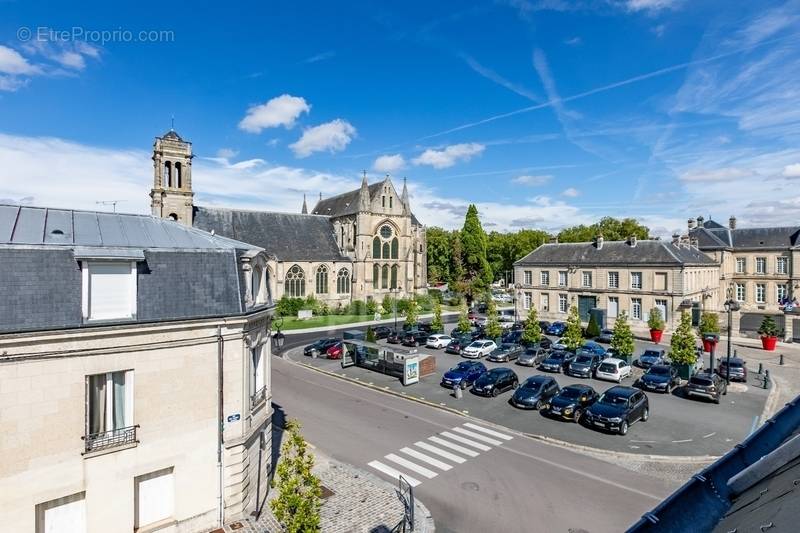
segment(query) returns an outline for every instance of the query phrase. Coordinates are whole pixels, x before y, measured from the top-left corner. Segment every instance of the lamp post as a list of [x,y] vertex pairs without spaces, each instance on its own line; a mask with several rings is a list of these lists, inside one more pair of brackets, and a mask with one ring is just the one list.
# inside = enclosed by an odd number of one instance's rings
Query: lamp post
[[724,307],[728,315],[727,326],[727,349],[726,372],[726,383],[730,385],[730,368],[731,348],[732,320],[733,312],[738,311],[740,308],[739,302],[735,298],[733,283],[727,289],[727,299],[724,303]]
[[519,322],[519,313],[518,311],[519,301],[522,295],[522,290],[521,292],[522,285],[517,282],[514,286],[515,291],[514,296],[515,318],[515,323]]
[[400,290],[399,288],[390,288],[390,294],[392,294],[393,309],[394,319],[394,328],[395,334],[397,331],[397,299],[396,295],[399,294]]
[[283,324],[283,318],[280,316],[274,325],[277,331],[272,336],[273,345],[275,350],[275,353],[279,353],[283,346],[285,341],[285,336],[280,329]]

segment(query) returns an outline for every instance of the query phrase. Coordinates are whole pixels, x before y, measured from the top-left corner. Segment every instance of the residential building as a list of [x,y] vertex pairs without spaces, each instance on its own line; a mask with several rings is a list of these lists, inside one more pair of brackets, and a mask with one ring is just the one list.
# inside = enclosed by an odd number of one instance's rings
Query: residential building
[[183,224],[252,244],[267,250],[270,256],[267,266],[274,296],[304,297],[312,295],[334,308],[348,304],[353,300],[381,299],[393,290],[402,297],[425,292],[427,284],[426,243],[424,227],[411,211],[408,189],[404,179],[402,191],[398,192],[388,175],[380,182],[369,184],[365,172],[360,188],[329,198],[320,198],[310,214],[304,197],[301,213],[297,214],[199,206],[195,204],[191,177],[192,145],[172,129],[163,136],[156,138],[153,149],[154,181],[150,194],[152,215],[173,219]]
[[[205,531],[253,511],[266,494],[271,458],[270,326],[274,310],[269,256],[263,249],[157,217],[0,205],[0,458],[0,514],[3,531],[44,533],[52,531],[87,532]],[[189,178],[188,161],[181,179]]]
[[[638,240],[633,237],[625,241],[606,241],[600,236],[592,243],[554,243],[542,245],[515,263],[515,280],[543,280],[539,273],[547,271],[559,272],[559,285],[522,283],[519,290],[533,302],[542,302],[537,311],[542,320],[565,320],[570,306],[576,305],[583,321],[587,321],[591,308],[604,311],[607,326],[611,326],[622,311],[627,313],[633,328],[644,329],[651,309],[659,307],[669,330],[674,327],[682,309],[695,305],[716,310],[719,302],[719,265],[685,241]],[[549,301],[558,302],[557,306],[550,306]]]

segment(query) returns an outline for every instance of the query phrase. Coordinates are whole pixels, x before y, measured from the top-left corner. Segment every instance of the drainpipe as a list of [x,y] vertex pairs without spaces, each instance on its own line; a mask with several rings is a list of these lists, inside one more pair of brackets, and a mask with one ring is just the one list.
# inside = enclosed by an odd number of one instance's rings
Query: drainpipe
[[218,494],[219,492],[218,515],[219,527],[223,527],[224,518],[223,469],[222,457],[223,439],[223,418],[224,414],[223,403],[223,350],[224,342],[220,325],[217,328],[217,360],[218,382],[218,413],[217,464],[219,480]]

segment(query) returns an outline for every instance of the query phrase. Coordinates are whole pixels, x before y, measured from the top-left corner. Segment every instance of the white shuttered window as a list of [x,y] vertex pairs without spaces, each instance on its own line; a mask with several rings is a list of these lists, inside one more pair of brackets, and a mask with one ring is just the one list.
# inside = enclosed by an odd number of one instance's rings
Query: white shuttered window
[[136,262],[83,262],[84,292],[84,317],[90,320],[107,320],[133,318],[136,314]]
[[139,528],[169,519],[174,516],[174,478],[173,469],[169,468],[141,476],[135,477],[135,504],[136,520],[135,527]]
[[36,533],[87,533],[84,492],[37,505],[37,520]]

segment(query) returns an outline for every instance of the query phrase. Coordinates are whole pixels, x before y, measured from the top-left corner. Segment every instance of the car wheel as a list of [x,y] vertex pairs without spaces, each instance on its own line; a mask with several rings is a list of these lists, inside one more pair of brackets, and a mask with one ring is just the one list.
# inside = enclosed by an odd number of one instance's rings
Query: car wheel
[[628,425],[627,421],[623,420],[620,426],[619,430],[619,434],[623,436],[627,434],[628,430]]
[[621,383],[622,379],[622,377],[618,377],[620,378],[617,378],[616,382],[619,383]]
[[516,380],[515,379],[512,383],[512,389],[517,389],[519,385],[518,381]]
[[497,388],[493,388],[491,394],[492,397],[497,397],[498,393],[498,389]]
[[719,395],[713,400],[716,405],[720,404],[720,397]]
[[649,416],[649,409],[647,408],[645,408],[642,414],[641,420],[644,422],[645,422],[648,420]]
[[467,386],[468,386],[465,380],[462,380],[460,383],[459,388],[460,386],[461,390],[466,390]]
[[541,410],[543,406],[543,404],[542,400],[538,400],[536,404],[535,405],[535,409],[537,410]]
[[583,411],[580,409],[575,409],[574,414],[574,420],[576,423],[580,423],[580,420],[583,414]]

